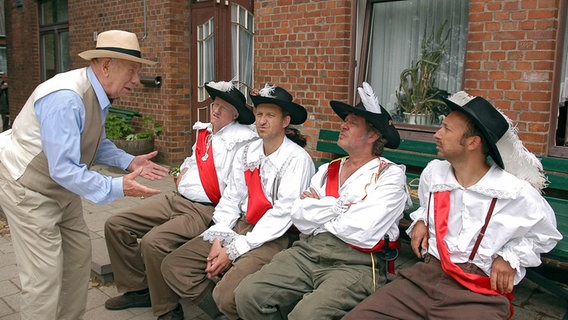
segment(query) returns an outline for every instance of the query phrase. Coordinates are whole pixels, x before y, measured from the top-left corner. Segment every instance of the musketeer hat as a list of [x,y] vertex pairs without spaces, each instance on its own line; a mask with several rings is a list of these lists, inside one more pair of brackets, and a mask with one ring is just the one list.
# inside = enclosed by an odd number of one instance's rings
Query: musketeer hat
[[144,59],[141,58],[141,53],[140,48],[136,34],[130,32],[119,30],[108,30],[110,31],[101,32],[97,37],[96,48],[93,50],[88,50],[78,54],[80,57],[86,60],[91,60],[97,58],[117,58],[149,65],[154,65],[156,62]]
[[487,143],[489,150],[489,154],[498,166],[504,169],[504,164],[497,145],[498,140],[506,133],[509,128],[509,123],[501,113],[490,103],[482,97],[475,97],[470,95],[463,91],[461,91],[448,98],[442,98],[447,106],[453,111],[458,111],[466,115],[475,125],[481,132]]
[[349,105],[345,103],[337,101],[330,101],[330,105],[337,115],[344,120],[350,114],[354,114],[363,117],[377,129],[387,141],[384,147],[395,149],[400,145],[400,136],[397,130],[394,126],[393,121],[389,113],[380,105],[378,100],[374,93],[372,88],[368,83],[364,82],[362,86],[357,89],[361,98],[361,102],[354,106]]
[[271,104],[275,104],[279,106],[290,115],[291,119],[290,123],[296,125],[304,123],[307,118],[307,110],[302,106],[291,101],[294,99],[289,92],[280,87],[266,84],[264,88],[259,91],[257,95],[249,94],[255,107],[262,103]]
[[208,93],[213,100],[218,97],[226,101],[235,107],[239,115],[237,121],[242,124],[247,125],[254,123],[255,119],[253,112],[247,107],[246,103],[246,99],[244,95],[235,87],[231,81],[228,82],[224,81],[214,82],[212,81],[205,84],[205,88]]
[[542,164],[534,154],[527,150],[518,136],[517,129],[513,124],[512,120],[483,98],[470,95],[464,91],[460,91],[448,98],[442,98],[447,106],[453,111],[457,111],[463,113],[478,128],[485,139],[489,150],[489,154],[498,166],[520,179],[527,181],[539,191],[546,187],[547,181],[546,177],[544,176]]

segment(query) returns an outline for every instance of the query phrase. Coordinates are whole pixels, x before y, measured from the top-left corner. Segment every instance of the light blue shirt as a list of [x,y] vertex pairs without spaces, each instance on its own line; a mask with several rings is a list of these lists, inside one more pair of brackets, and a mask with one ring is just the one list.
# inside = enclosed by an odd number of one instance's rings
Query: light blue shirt
[[[88,169],[87,164],[80,164],[81,152],[81,137],[85,124],[85,109],[81,97],[74,91],[65,89],[56,91],[36,101],[34,108],[40,124],[40,133],[43,152],[47,157],[50,175],[52,179],[65,188],[95,203],[107,203],[123,196],[123,177],[113,178]],[[135,157],[116,147],[106,136],[105,132],[96,154],[96,162],[126,169]],[[111,103],[91,68],[87,69],[87,77],[93,87],[101,109],[101,118],[104,124]]]

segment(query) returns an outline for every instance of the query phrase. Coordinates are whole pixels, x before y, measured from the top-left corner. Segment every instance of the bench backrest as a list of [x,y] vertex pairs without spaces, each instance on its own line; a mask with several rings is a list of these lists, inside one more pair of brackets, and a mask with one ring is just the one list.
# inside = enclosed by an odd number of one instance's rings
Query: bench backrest
[[142,115],[140,112],[129,110],[112,107],[110,107],[109,110],[109,114],[114,114],[121,117],[125,119],[128,124],[132,122],[133,117],[142,117]]

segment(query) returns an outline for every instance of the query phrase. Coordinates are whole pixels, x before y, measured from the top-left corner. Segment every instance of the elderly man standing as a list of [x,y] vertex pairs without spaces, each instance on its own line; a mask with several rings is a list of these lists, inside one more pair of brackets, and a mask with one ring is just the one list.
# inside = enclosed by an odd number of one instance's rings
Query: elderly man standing
[[117,288],[126,293],[106,301],[105,308],[112,310],[118,310],[135,307],[152,307],[155,315],[160,316],[174,309],[178,303],[178,297],[163,280],[160,268],[163,258],[181,245],[205,231],[211,222],[214,210],[228,181],[234,155],[239,147],[252,140],[257,138],[257,134],[248,126],[254,122],[254,115],[247,106],[245,96],[230,82],[221,81],[205,83],[205,88],[213,100],[210,110],[211,123],[196,122],[193,128],[197,131],[197,140],[193,147],[193,154],[185,159],[180,168],[181,172],[176,180],[177,190],[159,197],[155,197],[137,207],[128,209],[109,218],[105,225],[105,237]]
[[383,250],[385,245],[384,236],[397,241],[399,233],[398,225],[409,198],[406,186],[405,168],[381,157],[384,147],[397,148],[400,142],[399,135],[388,112],[381,107],[370,86],[365,82],[359,92],[362,102],[354,107],[338,101],[330,101],[331,108],[344,120],[337,144],[347,152],[349,156],[321,166],[311,180],[311,185],[294,203],[291,213],[293,223],[301,233],[300,239],[291,248],[276,255],[269,264],[242,281],[235,291],[238,315],[245,320],[269,319],[339,319],[386,281],[379,270],[387,268],[386,262],[372,252]]
[[451,96],[446,103],[452,111],[444,120],[441,127],[434,135],[439,156],[445,160],[432,160],[421,173],[419,189],[420,208],[411,214],[413,222],[408,231],[414,253],[425,260],[399,272],[399,277],[373,294],[354,309],[344,319],[506,319],[513,317],[512,301],[514,285],[518,284],[525,275],[525,268],[540,265],[540,254],[550,251],[562,236],[557,230],[554,212],[541,195],[546,180],[539,160],[522,145],[510,120],[485,99],[472,96],[462,91]]
[[[153,180],[167,176],[167,169],[150,161],[158,152],[134,157],[119,149],[105,137],[104,122],[112,100],[128,95],[139,84],[141,64],[151,65],[155,63],[141,58],[140,49],[136,35],[125,31],[113,30],[98,34],[96,49],[83,52],[78,55],[90,62],[90,66],[57,75],[38,86],[31,95],[15,120],[12,129],[0,134],[0,201],[9,223],[18,264],[22,289],[20,310],[22,319],[71,320],[80,319],[85,311],[91,261],[91,244],[89,232],[83,217],[81,196],[95,203],[107,203],[123,196],[148,197],[160,193],[134,181],[138,175]],[[88,169],[94,161],[123,168],[132,172],[122,177],[104,176]]]
[[[283,87],[267,86],[257,95],[251,95],[255,108],[256,126],[260,139],[249,143],[240,149],[235,156],[231,177],[213,216],[214,225],[205,231],[202,237],[194,238],[167,256],[162,263],[162,272],[167,284],[181,297],[198,302],[207,300],[212,295],[214,302],[210,309],[205,310],[214,318],[215,303],[224,314],[231,319],[238,319],[234,299],[234,289],[244,277],[258,270],[278,252],[289,246],[289,239],[286,233],[291,226],[290,209],[293,202],[308,185],[309,181],[315,170],[312,159],[305,150],[287,137],[286,130],[290,124],[302,124],[306,119],[307,113],[304,107],[291,101],[292,97]],[[181,306],[163,319],[183,320]]]

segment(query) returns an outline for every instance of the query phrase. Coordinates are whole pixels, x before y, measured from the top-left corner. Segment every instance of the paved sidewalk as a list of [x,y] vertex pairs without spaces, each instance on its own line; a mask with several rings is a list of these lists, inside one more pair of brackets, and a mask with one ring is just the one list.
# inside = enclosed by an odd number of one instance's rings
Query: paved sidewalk
[[[559,320],[563,318],[568,306],[567,302],[560,299],[539,288],[529,280],[525,279],[516,287],[514,304],[515,308],[514,320]],[[19,301],[20,287],[17,272],[17,268],[10,236],[2,214],[0,212],[0,320],[13,320],[20,319],[19,310]],[[108,298],[118,295],[116,288],[112,283],[102,284],[94,278],[90,284],[85,320],[148,320],[155,319],[149,307],[118,311],[109,311],[104,308],[104,303]],[[133,198],[122,198],[110,204],[102,205],[96,205],[84,200],[84,211],[85,219],[89,227],[94,246],[104,245],[104,234],[103,229],[105,220],[111,215],[128,206],[142,204],[145,199]],[[182,301],[186,320],[211,320],[198,307],[187,301]],[[168,192],[174,188],[173,180],[168,178],[158,181],[148,181],[141,178],[140,183]],[[397,261],[397,268],[402,268],[417,261],[412,255],[407,244],[403,244],[401,255]],[[109,175],[121,175],[120,170],[97,165],[92,168]]]

